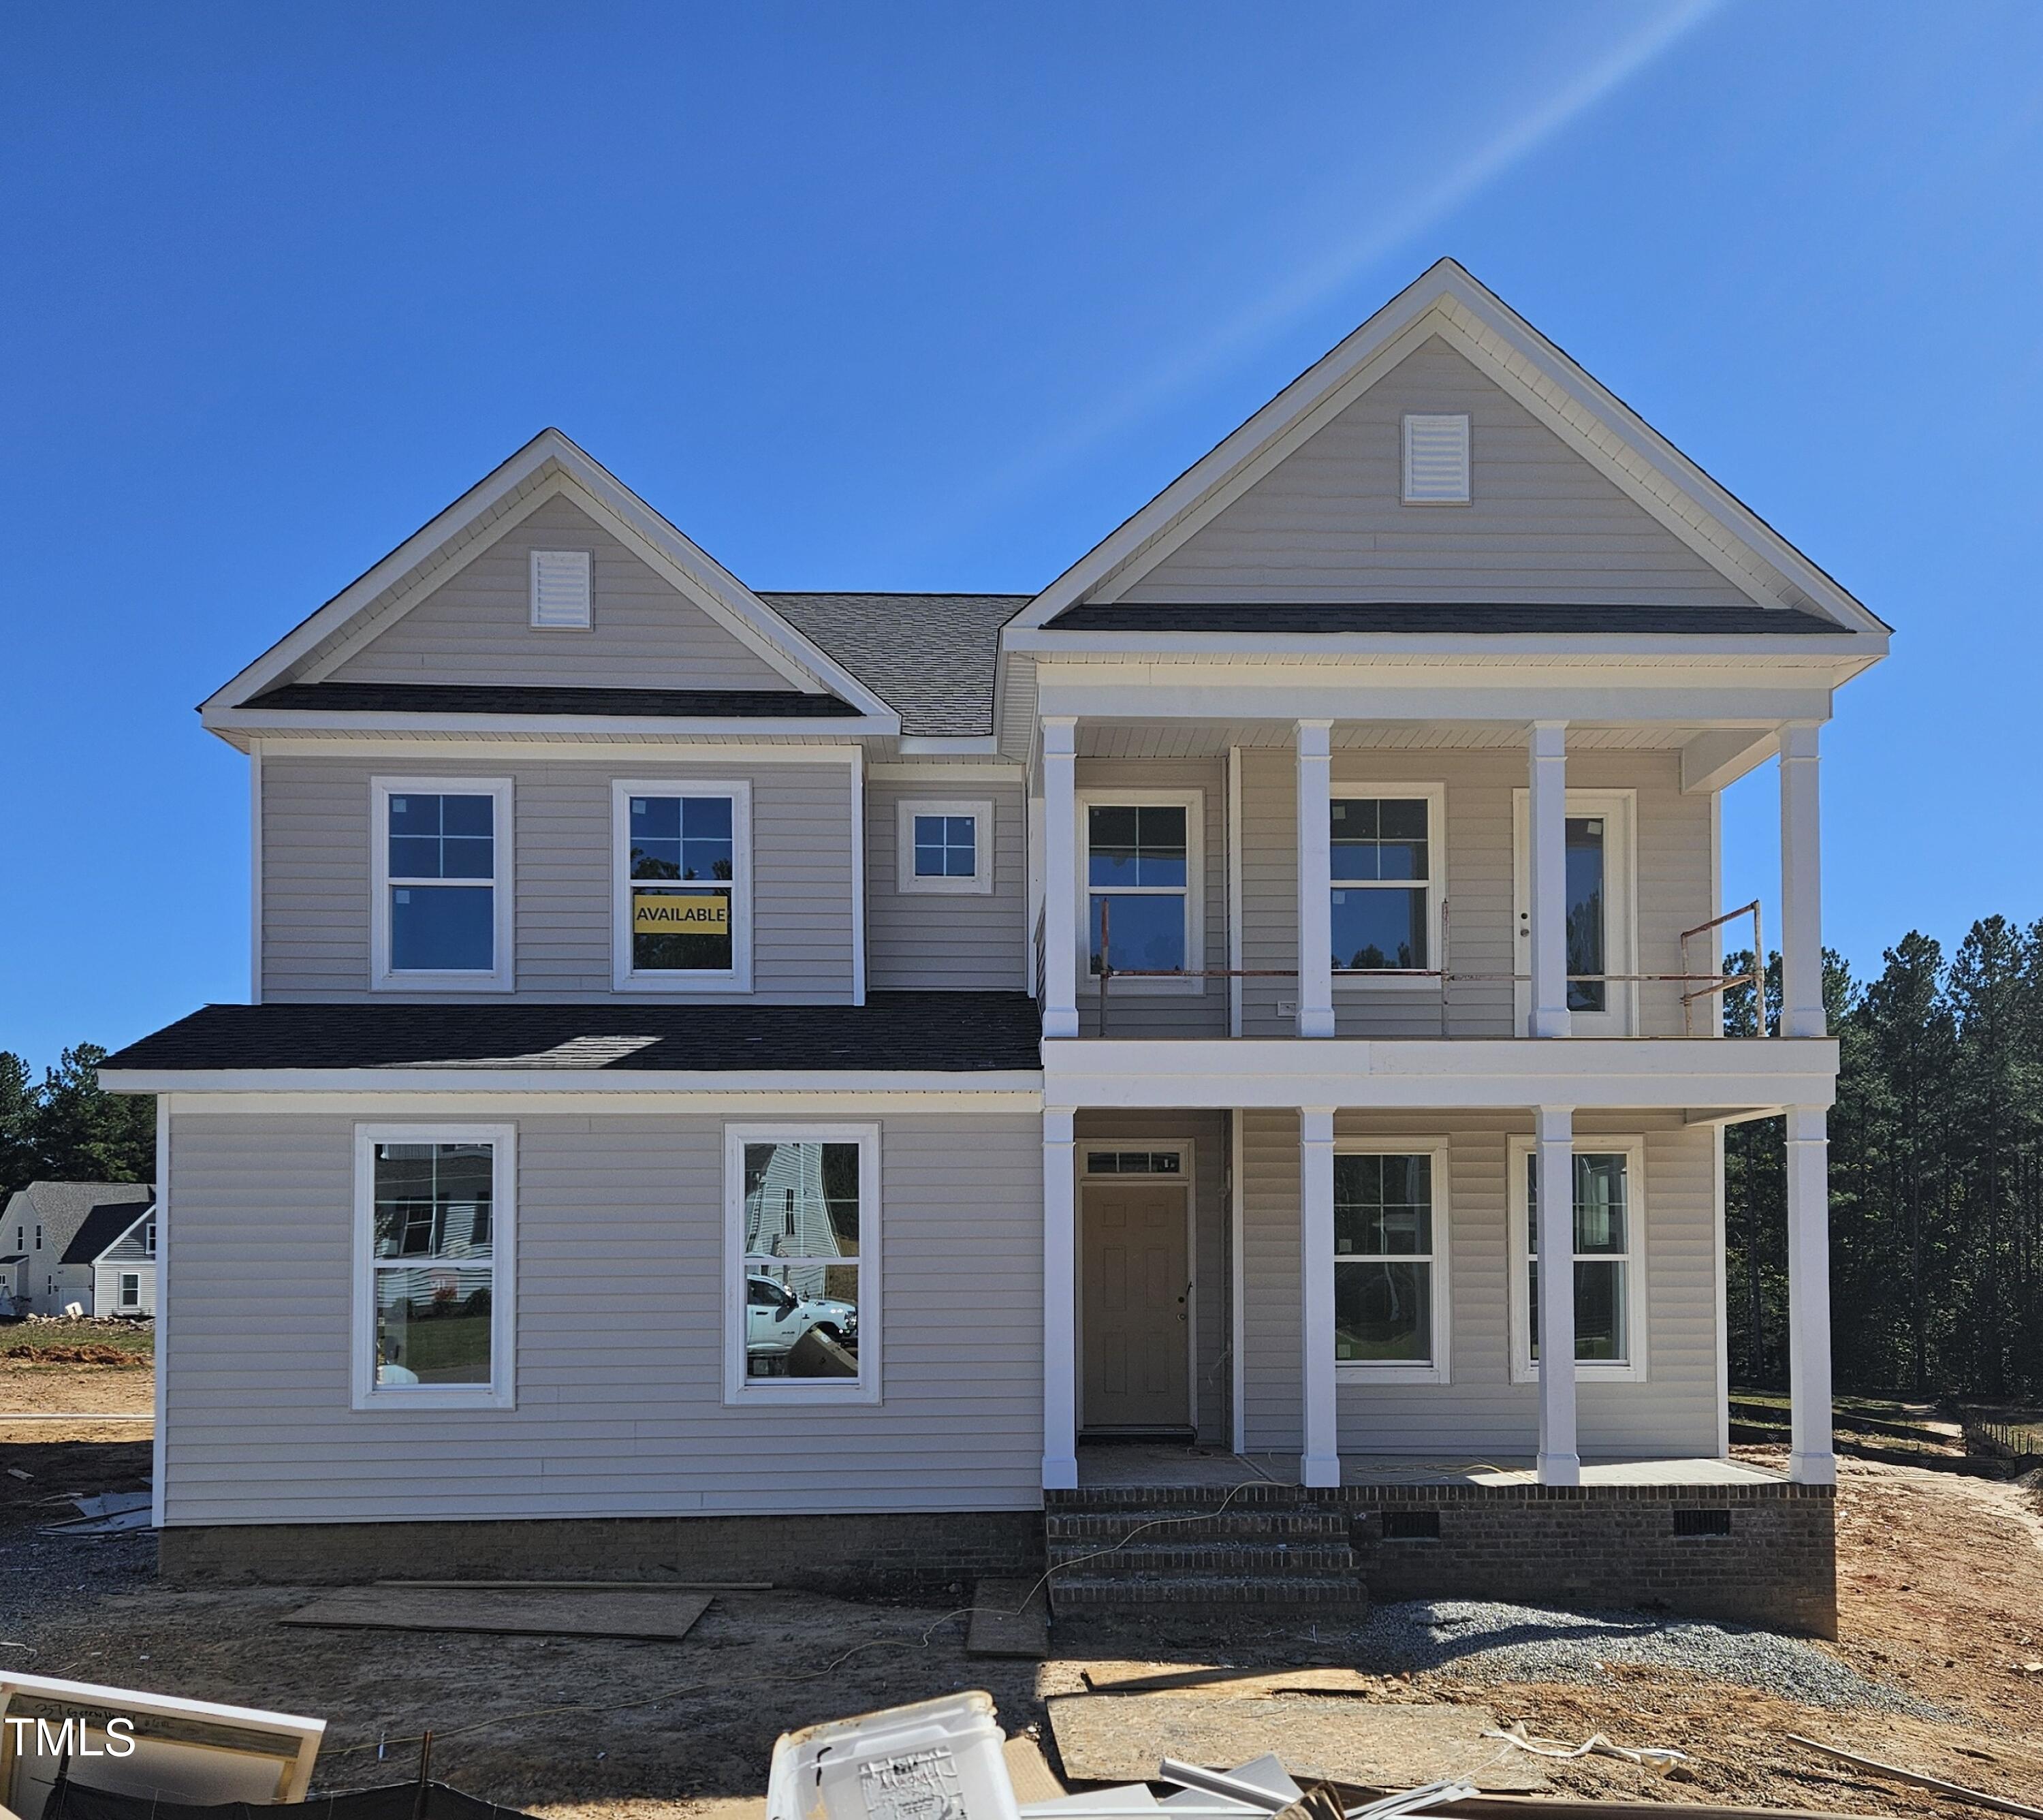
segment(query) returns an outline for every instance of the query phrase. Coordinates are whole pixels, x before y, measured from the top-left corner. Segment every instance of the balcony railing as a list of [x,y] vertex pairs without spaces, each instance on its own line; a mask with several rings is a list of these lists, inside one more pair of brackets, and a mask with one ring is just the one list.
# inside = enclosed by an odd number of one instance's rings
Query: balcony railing
[[[1738,986],[1750,987],[1757,999],[1763,989],[1757,958],[1764,954],[1761,904],[1756,900],[1679,933],[1680,970],[1673,973],[1581,973],[1566,975],[1568,985],[1673,985],[1685,988],[1679,995],[1684,1038],[1698,1035],[1696,1007]],[[1109,998],[1113,980],[1209,980],[1297,979],[1297,968],[1121,969],[1111,965],[1111,900],[1100,904],[1101,936],[1098,965],[1093,973],[1099,987],[1098,1035],[1109,1035]],[[1443,900],[1440,916],[1442,966],[1435,969],[1372,969],[1359,977],[1369,981],[1409,980],[1438,981],[1441,988],[1439,1004],[1439,1037],[1449,1037],[1454,987],[1464,984],[1530,985],[1532,976],[1521,972],[1455,970],[1450,965],[1450,904]],[[1736,973],[1695,972],[1690,963],[1690,943],[1746,916],[1751,917],[1753,968]],[[1760,1018],[1755,1034],[1767,1035],[1765,1019]]]

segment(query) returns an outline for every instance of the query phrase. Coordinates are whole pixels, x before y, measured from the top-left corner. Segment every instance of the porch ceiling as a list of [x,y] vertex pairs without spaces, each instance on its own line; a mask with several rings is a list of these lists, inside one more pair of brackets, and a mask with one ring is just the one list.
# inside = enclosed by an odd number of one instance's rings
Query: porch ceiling
[[[1296,743],[1295,722],[1287,720],[1178,721],[1107,720],[1082,722],[1075,731],[1079,757],[1131,759],[1198,758],[1224,756],[1230,748],[1291,750]],[[1412,751],[1524,749],[1527,737],[1524,726],[1509,723],[1441,720],[1400,721],[1336,721],[1329,735],[1334,750]],[[1720,730],[1695,724],[1573,723],[1566,735],[1570,751],[1679,751],[1697,738]]]

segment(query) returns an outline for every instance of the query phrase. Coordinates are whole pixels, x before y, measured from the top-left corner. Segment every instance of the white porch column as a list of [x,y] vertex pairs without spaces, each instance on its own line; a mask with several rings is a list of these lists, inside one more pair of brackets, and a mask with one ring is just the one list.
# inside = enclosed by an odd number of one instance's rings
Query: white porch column
[[1079,918],[1075,778],[1075,718],[1046,716],[1041,723],[1044,801],[1044,958],[1043,1035],[1049,1038],[1074,1037],[1079,1034],[1076,1000]]
[[1528,939],[1526,970],[1531,976],[1527,1035],[1536,1038],[1568,1036],[1571,1027],[1566,981],[1566,947],[1565,721],[1533,722],[1530,732],[1527,827]]
[[1332,993],[1330,791],[1330,721],[1301,720],[1296,724],[1299,992],[1297,1031],[1301,1037],[1328,1037],[1336,1034]]
[[1539,1354],[1538,1362],[1539,1431],[1537,1478],[1543,1485],[1573,1485],[1580,1483],[1576,1409],[1573,1134],[1571,1108],[1542,1107],[1535,1109],[1535,1161]]
[[1044,1433],[1041,1482],[1044,1489],[1073,1488],[1078,1484],[1075,1443],[1077,1417],[1075,1192],[1074,1112],[1071,1108],[1045,1108],[1043,1115],[1044,1214],[1043,1318]]
[[1826,1034],[1823,993],[1819,780],[1819,725],[1815,723],[1790,723],[1781,728],[1780,767],[1781,810],[1782,997],[1780,1031],[1785,1036],[1820,1036]]
[[1794,1482],[1816,1484],[1835,1484],[1836,1474],[1832,1433],[1831,1351],[1828,1264],[1827,1116],[1823,1107],[1788,1107],[1786,1116],[1786,1179],[1790,1311],[1789,1360],[1792,1434],[1788,1471]]
[[1332,1261],[1334,1252],[1334,1114],[1332,1108],[1306,1108],[1301,1110],[1301,1236],[1302,1443],[1301,1483],[1307,1487],[1337,1487],[1340,1482],[1336,1412],[1335,1308]]

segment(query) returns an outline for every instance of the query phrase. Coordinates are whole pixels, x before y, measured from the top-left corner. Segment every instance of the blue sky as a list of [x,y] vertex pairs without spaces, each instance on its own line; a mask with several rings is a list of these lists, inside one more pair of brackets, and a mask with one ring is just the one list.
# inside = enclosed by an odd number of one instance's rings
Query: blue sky
[[[1899,628],[1894,657],[1844,695],[1825,764],[1827,935],[1861,968],[1912,924],[1952,942],[1980,914],[2043,915],[2033,772],[2043,376],[2043,10],[2030,5],[1198,6],[490,6],[18,9],[0,75],[6,555],[0,638],[10,724],[0,801],[0,1042],[42,1063],[80,1039],[115,1045],[247,985],[245,760],[199,731],[192,705],[535,432],[557,423],[753,586],[1027,589],[1043,583],[1441,253],[1452,253]],[[1727,901],[1772,888],[1770,772],[1728,797]]]

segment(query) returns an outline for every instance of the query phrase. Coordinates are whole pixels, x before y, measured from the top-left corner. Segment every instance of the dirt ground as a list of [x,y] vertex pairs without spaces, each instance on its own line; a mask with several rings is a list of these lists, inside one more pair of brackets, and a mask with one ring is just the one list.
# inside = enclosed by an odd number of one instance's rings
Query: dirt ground
[[[132,1488],[146,1483],[149,1442],[143,1424],[7,1420],[29,1409],[122,1410],[144,1373],[131,1369],[0,1366],[0,1665],[319,1715],[330,1723],[316,1786],[332,1789],[403,1780],[414,1770],[418,1732],[432,1727],[435,1774],[479,1795],[566,1820],[736,1820],[757,1811],[773,1738],[784,1729],[973,1686],[991,1691],[1009,1731],[1043,1727],[1046,1697],[1083,1691],[1088,1667],[1343,1661],[1369,1672],[1336,1630],[1179,1619],[1060,1624],[1047,1664],[975,1660],[963,1654],[962,1585],[945,1605],[857,1604],[790,1591],[719,1595],[686,1641],[672,1645],[286,1629],[274,1621],[307,1595],[290,1588],[175,1592],[157,1585],[148,1533],[90,1540],[43,1535],[63,1494]],[[1695,1760],[1687,1780],[1664,1782],[1607,1759],[1562,1767],[1558,1791],[1899,1814],[1939,1810],[1935,1797],[1858,1776],[1786,1741],[1796,1731],[2018,1800],[2043,1803],[2043,1511],[2033,1489],[1951,1473],[1848,1460],[1840,1490],[1841,1658],[1861,1672],[1948,1711],[1949,1721],[1817,1710],[1675,1670],[1613,1668],[1598,1684],[1465,1684],[1450,1671],[1375,1681],[1370,1697],[1397,1701],[1473,1699],[1547,1737],[1678,1746]]]

